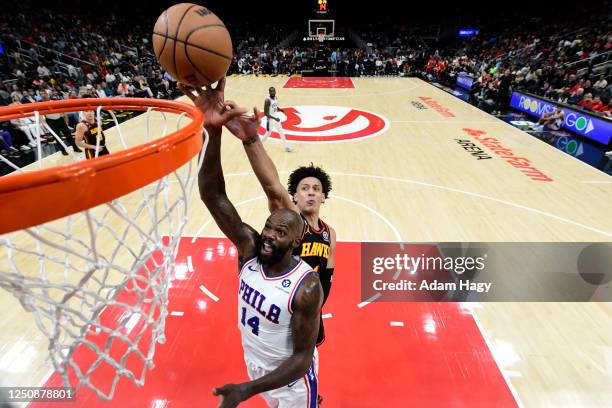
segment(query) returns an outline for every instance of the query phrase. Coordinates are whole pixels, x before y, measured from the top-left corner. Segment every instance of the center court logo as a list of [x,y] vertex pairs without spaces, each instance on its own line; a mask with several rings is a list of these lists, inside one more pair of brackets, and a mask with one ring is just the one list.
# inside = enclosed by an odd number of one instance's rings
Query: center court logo
[[[286,113],[286,119],[282,121],[282,127],[286,136],[289,141],[308,143],[319,143],[347,141],[372,137],[382,134],[389,128],[389,121],[380,115],[360,109],[336,106],[302,105],[283,108]],[[258,133],[264,136],[267,123],[267,118],[263,117]],[[273,132],[270,137],[279,139],[279,133]]]

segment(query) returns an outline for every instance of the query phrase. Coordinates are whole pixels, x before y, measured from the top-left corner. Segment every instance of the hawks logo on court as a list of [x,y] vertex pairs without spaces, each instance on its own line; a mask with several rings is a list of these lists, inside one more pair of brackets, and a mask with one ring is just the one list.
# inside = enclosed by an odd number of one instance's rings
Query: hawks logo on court
[[[319,142],[337,142],[372,137],[385,132],[389,126],[389,121],[380,115],[359,109],[345,107],[331,106],[305,105],[301,106],[283,107],[286,113],[286,119],[281,113],[282,127],[289,141],[306,143]],[[264,135],[266,130],[267,118],[263,116],[259,131],[259,135]],[[279,139],[278,133],[273,132],[270,137]]]

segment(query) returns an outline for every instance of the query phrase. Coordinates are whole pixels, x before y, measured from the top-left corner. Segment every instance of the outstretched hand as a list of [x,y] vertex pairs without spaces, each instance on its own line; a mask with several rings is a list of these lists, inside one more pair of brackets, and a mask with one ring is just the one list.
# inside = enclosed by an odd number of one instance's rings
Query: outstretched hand
[[[240,114],[242,115],[232,117],[225,125],[230,132],[243,141],[258,137],[258,130],[261,117],[259,110],[255,107],[253,110],[253,115]],[[232,107],[232,110],[241,111],[246,111],[245,109],[236,107],[230,100],[227,104]]]
[[232,118],[246,113],[246,109],[239,108],[234,104],[229,102],[225,102],[224,97],[224,91],[226,80],[224,76],[213,89],[211,85],[200,88],[179,83],[178,87],[205,115],[205,125],[217,128],[220,128]]
[[220,396],[222,397],[221,401],[218,408],[234,408],[238,406],[241,402],[247,399],[245,394],[240,384],[227,384],[223,386],[213,389],[213,395]]

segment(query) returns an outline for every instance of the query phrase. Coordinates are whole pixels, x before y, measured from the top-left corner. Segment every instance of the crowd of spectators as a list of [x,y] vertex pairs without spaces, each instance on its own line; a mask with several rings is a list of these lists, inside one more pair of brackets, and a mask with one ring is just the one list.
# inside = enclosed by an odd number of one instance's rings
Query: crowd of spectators
[[429,77],[452,85],[460,73],[469,74],[475,79],[470,95],[471,100],[485,110],[495,113],[508,107],[510,90],[520,90],[544,97],[556,102],[577,106],[607,117],[612,117],[612,85],[610,77],[610,65],[603,64],[603,71],[594,72],[594,67],[599,63],[612,61],[612,31],[607,18],[590,22],[580,30],[571,30],[566,34],[559,34],[562,30],[560,26],[553,25],[530,31],[520,27],[489,42],[479,37],[466,40],[463,46],[452,52],[440,52],[430,56],[423,70]]
[[[390,26],[383,22],[352,28],[349,42],[302,42],[300,37],[290,40],[300,30],[277,23],[273,29],[259,23],[228,23],[234,41],[235,53],[227,74],[299,74],[323,67],[338,76],[374,76],[385,75],[418,76],[453,85],[459,72],[475,77],[470,97],[472,102],[493,114],[506,109],[511,90],[522,90],[611,117],[612,83],[608,70],[601,73],[592,72],[594,65],[605,60],[612,50],[612,35],[608,18],[604,16],[592,21],[576,21],[575,26],[551,23],[533,25],[530,21],[510,27],[487,29],[475,37],[459,41],[455,35],[447,36],[448,42],[424,41],[422,34],[427,32],[427,27]],[[175,81],[160,68],[152,52],[150,41],[150,17],[128,19],[116,14],[97,15],[84,9],[60,13],[43,8],[0,15],[0,104],[18,104],[47,100],[87,97],[118,97],[173,98],[179,95]],[[3,123],[0,135],[0,150],[16,146],[26,152],[33,145],[31,123]],[[74,127],[79,117],[71,116],[69,126]]]
[[311,46],[286,47],[269,50],[249,50],[234,57],[228,72],[232,74],[283,74],[287,75],[300,74],[304,71],[314,70],[320,61],[324,61],[327,70],[338,76],[349,76],[353,77],[360,76],[393,75],[408,74],[409,65],[405,65],[408,55],[383,56],[378,53],[358,48],[338,47],[316,44]]
[[[83,10],[77,10],[72,14],[53,13],[45,8],[32,13],[24,12],[16,15],[1,14],[0,19],[0,45],[3,53],[0,57],[0,103],[4,105],[89,97],[119,97],[174,98],[179,94],[174,80],[162,71],[151,51],[149,28],[144,29],[116,15],[106,16],[84,15]],[[0,148],[5,154],[16,155],[29,152],[35,145],[32,119],[25,118],[0,124]],[[68,115],[70,128],[75,128],[78,115]],[[43,141],[54,141],[43,126]]]

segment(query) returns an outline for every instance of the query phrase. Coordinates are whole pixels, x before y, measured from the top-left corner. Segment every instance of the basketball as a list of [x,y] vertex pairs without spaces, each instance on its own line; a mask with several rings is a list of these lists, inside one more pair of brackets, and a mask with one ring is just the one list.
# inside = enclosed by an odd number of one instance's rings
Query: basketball
[[224,24],[214,13],[202,6],[190,3],[180,3],[169,8],[160,15],[154,27],[152,39],[154,52],[161,66],[177,81],[195,86],[203,86],[212,84],[222,78],[226,72],[232,59],[232,43],[230,35]]

